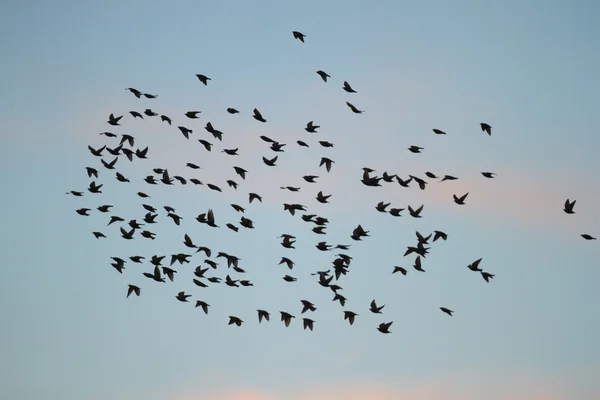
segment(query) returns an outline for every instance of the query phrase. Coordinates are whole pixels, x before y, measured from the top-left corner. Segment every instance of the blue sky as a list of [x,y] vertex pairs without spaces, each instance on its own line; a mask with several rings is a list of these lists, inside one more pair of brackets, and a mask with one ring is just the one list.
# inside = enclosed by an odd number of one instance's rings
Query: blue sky
[[[70,1],[4,1],[0,7],[0,87],[2,235],[5,271],[0,284],[0,397],[8,399],[137,399],[208,400],[322,399],[590,399],[598,396],[600,318],[597,311],[598,243],[581,239],[582,232],[600,236],[598,136],[595,123],[600,85],[599,5],[591,1],[463,1],[449,2],[269,1]],[[200,244],[238,256],[256,287],[235,289],[220,285],[198,290],[191,281],[192,269],[205,258],[195,254],[191,264],[179,267],[175,282],[158,285],[140,275],[151,267],[129,263],[121,276],[110,265],[110,257],[187,252],[182,243],[184,232]],[[352,245],[350,273],[341,282],[348,309],[360,314],[352,328],[344,321],[341,307],[308,273],[327,268],[336,254],[318,252],[313,245],[321,240]],[[116,168],[133,182],[122,185],[86,149],[103,145],[102,131],[132,134],[138,148],[149,146],[148,160],[119,160]],[[161,210],[156,239],[122,240],[116,226],[105,227],[109,215],[143,219],[142,204],[173,205],[184,220],[177,228]],[[426,191],[394,185],[368,189],[359,182],[365,166],[405,176],[430,172],[459,176],[456,182],[430,182]],[[150,187],[140,180],[156,167],[223,187],[221,195],[198,186]],[[449,241],[433,243],[422,274],[412,270],[413,257],[402,257],[405,247],[414,244],[416,232],[447,231]],[[302,220],[283,211],[282,202],[298,202],[330,220],[327,236],[317,237]],[[400,207],[425,205],[422,219],[382,215],[373,208],[381,200]],[[75,198],[64,193],[88,188],[84,166],[98,166],[104,194]],[[257,136],[266,135],[287,144],[274,169],[264,166],[260,157],[273,154]],[[257,228],[233,233],[222,226],[240,219],[229,203],[244,205]],[[317,307],[314,332],[301,330],[300,299],[312,300]],[[155,119],[134,120],[127,112],[149,108],[168,115],[175,121],[171,128]],[[208,315],[173,298],[182,289],[212,304]],[[208,154],[196,139],[214,141],[203,128],[208,120],[226,135]],[[481,256],[483,269],[497,275],[489,285],[465,266]],[[213,207],[220,230],[198,224],[193,218]],[[297,250],[282,249],[276,238],[284,232],[298,236]],[[354,243],[348,236],[360,222],[372,237]],[[255,310],[262,307],[273,314],[272,323],[258,325]],[[159,95],[157,100],[135,99],[127,86]],[[141,297],[124,299],[128,283],[140,284]],[[297,315],[288,329],[278,319],[279,310]],[[386,306],[381,317],[368,312],[372,298]],[[322,127],[314,138],[302,129],[310,119]],[[566,198],[577,199],[574,216],[561,211]],[[332,195],[331,204],[321,205],[313,199],[319,190]],[[318,164],[323,155],[336,161],[329,175]],[[284,254],[297,262],[293,272],[277,264]],[[109,114],[125,115],[119,129],[106,124]],[[227,315],[239,315],[245,322],[241,328],[227,326]],[[393,320],[392,335],[380,335],[375,326]],[[470,193],[465,206],[454,205],[451,194]],[[194,130],[190,142],[184,139],[175,126],[184,125]],[[262,194],[264,203],[248,205],[248,191]],[[232,164],[249,170],[246,182],[235,176]],[[408,276],[390,276],[395,264],[408,268]],[[319,184],[303,184],[301,175],[320,175]],[[263,125],[250,117],[256,106],[268,121]],[[189,110],[202,110],[199,121],[190,121],[183,115]],[[115,212],[102,215],[94,207],[113,203]],[[346,100],[367,111],[360,116],[349,112]],[[303,186],[297,195],[278,189],[281,185]],[[73,210],[82,207],[95,209],[88,218],[78,216]],[[347,94],[340,88],[346,79],[359,93]],[[294,29],[307,34],[304,45],[291,36]],[[491,138],[479,130],[480,121],[492,125]],[[240,148],[239,157],[226,156],[221,148]],[[237,192],[225,187],[227,178],[241,183]],[[318,148],[317,139],[334,142],[334,149]],[[206,87],[195,78],[199,72],[212,78]],[[293,285],[280,279],[286,272],[299,278]],[[406,151],[410,144],[426,148],[421,155]],[[332,75],[327,84],[314,72],[321,69]],[[440,305],[457,311],[452,319],[440,312]],[[90,232],[100,229],[109,238],[97,241]],[[496,180],[482,178],[480,171],[498,172]],[[153,197],[143,202],[134,194],[141,190]],[[295,145],[299,138],[312,144],[308,150]],[[197,172],[184,167],[187,161],[203,167]],[[227,106],[241,110],[240,115],[228,115]],[[444,129],[446,136],[433,135],[431,128]]]

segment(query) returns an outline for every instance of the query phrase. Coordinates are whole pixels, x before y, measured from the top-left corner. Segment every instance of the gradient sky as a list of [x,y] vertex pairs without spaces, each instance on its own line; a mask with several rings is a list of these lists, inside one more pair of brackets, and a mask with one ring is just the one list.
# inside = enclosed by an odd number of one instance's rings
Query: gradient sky
[[[600,87],[600,4],[590,1],[303,1],[8,1],[0,3],[0,83],[2,248],[4,271],[0,284],[0,398],[12,400],[138,400],[301,400],[600,399],[599,243],[581,239],[582,232],[600,236],[599,140],[596,124]],[[255,287],[234,289],[221,285],[199,290],[191,281],[191,270],[205,258],[196,254],[191,264],[180,267],[174,283],[160,285],[140,275],[151,267],[129,263],[121,276],[110,266],[111,256],[185,253],[182,242],[185,231],[199,244],[238,255]],[[328,267],[335,254],[318,252],[309,225],[283,211],[282,202],[297,202],[330,219],[327,242],[352,244],[350,273],[341,282],[348,309],[360,314],[351,328],[329,290],[320,287],[308,273]],[[138,147],[150,146],[148,159],[131,163],[121,157],[116,168],[133,182],[120,184],[85,147],[101,147],[104,131],[132,134]],[[122,240],[116,226],[106,227],[108,215],[143,219],[142,203],[174,206],[184,222],[177,228],[161,209],[156,240]],[[405,176],[427,172],[459,176],[457,182],[430,182],[426,191],[394,185],[368,189],[359,182],[364,166]],[[154,166],[224,187],[222,195],[199,186],[151,187],[140,181]],[[415,230],[426,233],[436,229],[448,232],[449,241],[433,243],[422,274],[412,270],[413,257],[402,257],[406,246],[415,244]],[[195,216],[213,207],[219,225],[240,220],[229,203],[245,205],[257,229],[233,232],[197,224]],[[422,220],[376,213],[374,205],[383,199],[398,207],[425,205]],[[65,196],[67,190],[85,190],[89,183],[84,166],[99,166],[103,195]],[[273,154],[257,136],[266,135],[288,144],[275,169],[264,166],[260,157]],[[301,330],[300,299],[311,299],[318,307],[314,332]],[[168,115],[175,121],[172,128],[156,119],[133,120],[127,111],[149,108]],[[182,289],[212,304],[208,315],[173,298]],[[226,135],[209,154],[196,139],[212,140],[203,128],[208,120]],[[290,271],[277,264],[283,254],[296,261],[297,284],[286,283],[280,278]],[[497,275],[488,285],[465,266],[481,256],[483,269]],[[298,237],[296,251],[283,249],[275,236],[290,232]],[[348,236],[360,222],[372,235],[362,242],[353,242]],[[255,310],[264,307],[273,314],[272,323],[258,325]],[[157,100],[137,99],[124,88],[133,87],[159,96]],[[317,166],[321,155],[336,160],[330,175]],[[381,317],[367,311],[373,297],[386,306]],[[140,284],[143,295],[124,299],[128,283]],[[316,138],[302,130],[309,119],[322,126]],[[287,330],[279,320],[280,309],[297,316]],[[566,198],[577,199],[574,216],[561,211]],[[313,198],[319,190],[332,195],[331,204],[321,205]],[[119,129],[106,124],[109,114],[125,115]],[[243,183],[230,166],[239,164],[251,172]],[[465,206],[454,205],[451,194],[470,193]],[[245,322],[241,328],[227,325],[227,315],[239,315]],[[374,330],[379,323],[394,320],[389,336]],[[247,192],[261,193],[265,202],[248,205]],[[175,126],[182,124],[195,131],[187,142]],[[254,106],[269,120],[263,125],[250,117]],[[318,185],[303,184],[301,175],[321,175]],[[202,110],[201,118],[193,122],[182,115],[189,110]],[[79,217],[73,210],[82,207],[94,208],[91,217]],[[361,116],[349,112],[345,100],[367,111]],[[359,92],[350,96],[340,88],[345,79]],[[408,276],[391,275],[394,264],[408,268]],[[223,148],[241,148],[237,159],[219,152]],[[101,204],[116,205],[110,215],[94,211]],[[491,138],[479,130],[480,121],[493,125]],[[278,189],[283,185],[303,186],[297,195]],[[291,37],[293,29],[307,34],[304,45]],[[425,147],[423,154],[414,155],[406,150],[411,144]],[[314,73],[321,68],[332,76],[326,84]],[[316,139],[333,141],[334,149],[319,148]],[[198,82],[196,72],[213,78],[206,87]],[[228,178],[242,183],[237,192],[225,186]],[[438,310],[441,305],[457,311],[452,319]],[[143,202],[134,194],[141,189],[153,197]],[[480,171],[498,172],[496,180],[482,178]],[[102,230],[109,238],[96,241],[91,231]],[[295,145],[299,138],[312,144],[308,150]],[[199,172],[184,167],[187,161],[201,165]],[[447,136],[434,136],[431,128],[445,129]],[[241,110],[237,116],[227,114],[227,106]]]

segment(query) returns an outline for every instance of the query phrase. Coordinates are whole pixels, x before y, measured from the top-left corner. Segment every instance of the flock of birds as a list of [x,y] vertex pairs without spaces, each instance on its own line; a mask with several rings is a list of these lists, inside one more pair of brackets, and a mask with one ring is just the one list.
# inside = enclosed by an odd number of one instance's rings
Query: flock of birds
[[[171,255],[168,266],[165,261],[166,255],[152,255],[149,260],[152,270],[142,273],[147,279],[163,283],[169,281],[174,282],[177,271],[175,264],[189,264],[194,254],[203,253],[206,259],[194,269],[192,281],[199,289],[221,283],[231,287],[252,287],[254,282],[243,278],[247,272],[240,266],[240,257],[218,250],[214,260],[211,248],[196,244],[189,234],[183,233],[183,245],[194,253],[176,253]],[[113,171],[118,182],[130,183],[129,179],[116,170],[122,155],[132,162],[136,159],[147,159],[149,148],[135,148],[136,139],[132,135],[101,132],[106,138],[115,140],[114,145],[108,143],[99,148],[88,147],[91,154],[99,159],[104,170]],[[319,285],[332,291],[334,301],[345,307],[347,299],[341,292],[343,288],[337,284],[348,273],[352,258],[347,252],[351,246],[347,244],[331,244],[321,240],[314,246],[320,251],[340,250],[332,262],[332,269],[312,272]],[[145,214],[142,222],[113,215],[109,216],[107,226],[118,223],[122,239],[133,240],[138,232],[143,238],[154,239],[156,234],[147,227],[155,223],[160,211],[150,204],[142,204]],[[361,182],[368,187],[378,187],[385,183],[407,187],[414,182],[421,190],[425,190],[428,183],[425,179],[410,174],[405,180],[398,175],[385,172],[380,176],[374,175],[375,170],[364,167]],[[423,264],[432,243],[449,238],[445,232],[437,230],[427,235],[416,232],[416,244],[407,247],[404,256],[415,254],[413,269],[424,273]],[[192,178],[187,179],[178,175],[171,175],[167,168],[156,168],[143,180],[150,185],[186,185],[188,181],[195,185],[203,185],[216,192],[222,192],[221,187]],[[329,222],[325,217],[310,213],[306,205],[285,202],[282,207],[294,217],[298,211],[303,221],[312,225],[312,230],[315,234],[324,235]],[[232,208],[241,214],[238,225],[228,222],[224,226],[236,233],[241,228],[254,230],[254,222],[245,216],[245,208],[237,204],[231,204]],[[259,136],[276,153],[273,158],[263,157],[264,165],[271,167],[276,166],[279,154],[284,152],[285,143],[280,143],[266,136]],[[101,194],[103,184],[95,182],[100,176],[99,170],[93,167],[86,167],[87,176],[92,180],[87,190],[94,195]],[[132,118],[159,117],[161,121],[169,125],[173,122],[169,116],[159,114],[147,107],[143,112],[129,111]],[[195,218],[199,223],[211,228],[220,228],[213,210],[209,209]],[[495,275],[480,268],[482,258],[478,258],[465,267],[481,276],[488,283]],[[377,211],[399,218],[405,209],[390,207],[391,203],[379,202],[375,207]],[[240,277],[227,273],[225,277],[209,276],[209,271],[219,271],[218,259],[224,259],[229,269],[233,269]],[[353,241],[360,241],[369,237],[369,231],[359,225],[349,235]],[[204,128],[215,140],[222,142],[224,134],[208,121]],[[182,218],[173,207],[163,206],[166,215],[178,227]],[[295,235],[283,234],[279,237],[283,248],[294,249]],[[128,261],[120,257],[111,257],[114,269],[122,274]],[[157,95],[142,92],[134,88],[126,88],[139,99],[157,99]],[[424,205],[413,207],[409,205],[406,210],[412,218],[421,218]],[[425,177],[441,182],[459,179],[451,175],[438,176],[426,171]],[[302,299],[300,313],[314,312],[317,308],[311,301]],[[279,311],[281,320],[287,328],[296,316],[289,312]],[[343,317],[351,326],[359,314],[350,310],[343,310]],[[138,284],[128,284],[126,298],[133,294],[140,297],[141,289]],[[335,161],[327,157],[322,157],[319,166],[330,172]],[[375,314],[382,314],[385,305],[380,305],[373,299],[368,310]],[[249,172],[241,166],[233,166],[233,170],[243,182]],[[259,323],[270,320],[270,312],[259,308],[257,315]],[[119,127],[123,116],[110,115],[107,123],[113,127]],[[388,334],[393,321],[379,323],[376,329],[382,333]],[[564,213],[573,214],[576,201],[567,199],[564,206]],[[180,290],[175,297],[178,301],[188,303],[192,295]],[[311,134],[317,134],[320,127],[310,120],[304,129]],[[457,205],[464,205],[469,193],[452,195]],[[208,315],[210,304],[198,298],[194,303]],[[291,272],[295,265],[291,258],[283,256],[278,264],[288,266]],[[303,316],[303,329],[313,330],[315,320]],[[265,124],[267,120],[256,107],[253,111],[253,119]],[[320,191],[315,198],[320,203],[327,203],[331,195]],[[245,322],[238,316],[230,315],[228,324],[240,326]],[[178,129],[187,140],[194,131],[180,124]],[[95,208],[99,213],[110,213],[114,205],[106,204]],[[129,256],[129,262],[141,264],[146,261],[146,256]],[[209,153],[215,144],[204,139],[197,140]],[[408,271],[403,267],[395,265],[391,274],[407,275]],[[198,119],[202,111],[189,111],[184,114],[190,120]],[[358,92],[345,80],[342,89],[351,95]],[[263,202],[259,194],[250,192],[248,196],[250,205],[254,201]],[[481,131],[491,136],[492,128],[488,123],[480,123]],[[315,175],[304,175],[303,180],[308,184],[315,183],[319,177]],[[306,35],[294,30],[293,37],[304,44]],[[75,211],[82,216],[89,216],[92,209],[83,207]],[[197,73],[198,80],[204,85],[208,85],[211,78]],[[331,76],[320,69],[317,73],[326,84]],[[360,114],[364,112],[349,102],[345,103],[353,113]],[[408,148],[409,152],[420,153],[424,148],[414,145]],[[497,174],[485,171],[480,173],[484,178],[493,179]],[[221,150],[227,155],[237,155],[238,148]],[[239,183],[233,180],[226,180],[228,186],[237,190]],[[301,187],[287,186],[280,188],[292,192],[300,191]],[[333,147],[332,143],[320,139],[319,145],[325,148]],[[282,279],[287,282],[296,282],[297,278],[286,274]],[[84,196],[84,192],[72,190],[66,193],[78,197]],[[440,310],[450,316],[455,312],[451,309],[441,306]],[[93,235],[98,239],[107,238],[101,231],[94,231]],[[137,195],[144,200],[151,197],[140,190]],[[227,112],[232,115],[240,113],[236,108],[227,108]],[[431,130],[437,135],[447,135],[444,131],[436,128]],[[186,167],[196,170],[201,168],[193,163],[187,163]],[[310,147],[305,141],[297,140],[297,146]],[[583,239],[596,240],[590,234],[582,234]]]

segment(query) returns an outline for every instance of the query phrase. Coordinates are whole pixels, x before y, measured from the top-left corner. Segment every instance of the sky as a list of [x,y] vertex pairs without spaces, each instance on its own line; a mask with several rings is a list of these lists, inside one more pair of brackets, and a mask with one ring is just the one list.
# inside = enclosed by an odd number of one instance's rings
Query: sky
[[[0,115],[1,247],[5,269],[0,284],[0,398],[15,400],[127,399],[164,400],[450,400],[457,399],[524,400],[600,399],[600,315],[597,311],[600,245],[579,235],[600,236],[599,142],[595,118],[599,108],[600,4],[592,1],[376,1],[113,1],[6,1],[0,3]],[[198,244],[236,255],[254,287],[231,288],[221,284],[202,289],[192,284],[192,270],[206,258],[194,253],[190,263],[178,267],[174,283],[159,284],[142,276],[152,266],[127,262],[122,276],[110,266],[111,257],[166,255],[190,251],[182,244],[185,232]],[[121,184],[86,147],[116,146],[99,132],[134,135],[136,148],[149,147],[148,160],[119,160],[115,168],[132,181]],[[110,215],[143,220],[142,203],[173,206],[183,219],[178,227],[160,209],[155,239],[121,239],[117,224],[106,227]],[[329,268],[338,251],[320,252],[313,246],[320,241],[350,245],[351,271],[338,282],[348,300],[344,308],[309,273]],[[403,177],[452,174],[460,179],[449,182],[429,179],[426,190],[389,183],[373,189],[360,183],[363,166]],[[141,180],[158,167],[222,187],[222,194],[194,184],[151,187]],[[413,270],[414,256],[403,257],[406,246],[416,245],[416,230],[426,235],[434,230],[446,231],[449,240],[432,243],[421,273]],[[326,236],[314,235],[309,224],[283,210],[282,203],[299,203],[329,220]],[[374,210],[380,200],[401,208],[424,206],[422,218],[394,217]],[[240,222],[231,202],[244,206],[256,229],[233,233],[224,224]],[[274,157],[260,134],[287,144],[273,169],[263,164],[262,156]],[[89,194],[85,166],[98,167],[103,194]],[[133,119],[128,111],[148,108],[172,118],[172,127],[155,118]],[[496,276],[488,283],[465,267],[480,257],[482,268]],[[194,217],[213,208],[219,229],[199,224]],[[296,250],[283,249],[276,238],[285,232],[297,236]],[[359,223],[371,234],[358,243],[348,236]],[[225,134],[220,144],[203,129],[208,121]],[[317,312],[300,315],[302,298],[314,302]],[[158,99],[136,99],[127,87],[158,95]],[[256,309],[271,311],[271,322],[258,325]],[[220,260],[215,276],[238,276]],[[318,165],[323,155],[335,160],[330,174]],[[119,128],[106,124],[110,113],[124,115]],[[126,298],[127,284],[139,285],[142,296]],[[280,310],[296,316],[287,329],[279,319]],[[562,211],[566,198],[577,200],[574,215]],[[302,316],[315,319],[314,332],[302,330]],[[342,309],[358,313],[354,326],[343,320]],[[174,296],[182,290],[192,295],[190,304],[179,303]],[[372,299],[385,306],[380,316],[368,311]],[[303,129],[310,119],[322,127],[312,136]],[[283,255],[296,261],[292,272],[278,263]],[[377,332],[377,325],[393,320],[389,336]],[[211,304],[208,316],[193,305],[200,299]],[[327,205],[314,200],[318,191],[333,195]],[[451,195],[468,193],[465,206],[455,205]],[[256,106],[268,121],[262,124],[250,117]],[[249,170],[245,181],[234,174],[234,164]],[[216,144],[210,154],[196,141],[201,138]],[[175,127],[182,125],[194,130],[189,141]],[[248,204],[248,192],[261,194],[263,202]],[[245,321],[241,327],[227,325],[230,314]],[[302,175],[319,175],[316,185],[304,183]],[[394,266],[405,266],[408,275],[390,274]],[[306,34],[305,44],[292,37],[294,29]],[[348,94],[341,89],[345,79],[358,93]],[[492,125],[491,137],[480,130],[481,121]],[[95,210],[102,204],[115,205],[109,214]],[[78,216],[74,209],[91,208],[90,217]],[[287,185],[302,187],[298,194],[279,189]],[[184,116],[191,110],[202,111],[197,121]],[[223,149],[240,148],[238,157],[221,153]],[[350,112],[346,100],[365,112],[361,115]],[[326,84],[316,73],[317,69],[332,75]],[[82,198],[64,194],[72,189],[86,192]],[[422,154],[409,153],[411,144],[424,147]],[[286,273],[299,278],[294,284],[281,280]],[[240,183],[237,191],[226,186],[228,178]],[[320,148],[318,140],[330,140],[334,148]],[[483,170],[497,173],[495,180],[482,177]],[[456,311],[451,318],[440,311],[439,306]],[[205,87],[195,73],[212,78]],[[108,238],[95,239],[91,231],[102,231]],[[241,114],[228,115],[226,107],[236,107]],[[200,165],[199,171],[186,168],[187,161]],[[298,147],[295,140],[305,140],[311,147]],[[434,135],[432,128],[443,129],[448,135]],[[142,201],[138,190],[152,196]]]

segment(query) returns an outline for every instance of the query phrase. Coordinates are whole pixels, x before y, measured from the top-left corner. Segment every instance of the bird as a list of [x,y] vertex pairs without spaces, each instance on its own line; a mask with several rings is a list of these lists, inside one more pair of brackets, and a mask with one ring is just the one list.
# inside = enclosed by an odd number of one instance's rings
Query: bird
[[108,123],[111,125],[115,126],[119,126],[120,125],[119,122],[123,116],[115,117],[114,114],[111,113],[109,117]]
[[352,112],[357,114],[361,114],[365,111],[364,110],[360,110],[354,106],[354,105],[349,102],[346,102],[346,105],[350,108]]
[[577,200],[573,200],[571,203],[569,199],[568,198],[565,202],[564,207],[564,212],[568,214],[574,214],[575,212],[573,209],[575,205],[576,201]]
[[330,78],[330,75],[325,72],[321,70],[319,70],[315,72],[321,77],[324,82],[327,82],[327,79]]
[[467,197],[469,193],[468,192],[463,195],[459,197],[455,194],[453,196],[455,204],[462,205],[466,204],[464,202]]
[[294,38],[300,40],[303,44],[304,42],[304,38],[307,36],[302,33],[298,31],[293,31],[293,36]]
[[253,118],[258,121],[265,123],[268,121],[265,119],[264,118],[260,112],[257,108],[254,108],[253,113]]
[[370,304],[370,311],[377,314],[381,314],[381,310],[385,307],[385,305],[381,306],[378,307],[375,300],[371,300],[373,301]]
[[312,331],[313,329],[313,325],[315,321],[311,319],[307,318],[303,318],[303,328],[304,330],[308,329]]
[[344,81],[342,89],[343,88],[346,92],[351,93],[357,93],[350,85],[347,81]]
[[482,131],[487,133],[490,137],[491,135],[491,126],[489,124],[485,123],[480,123],[480,126]]
[[313,124],[313,121],[309,121],[306,126],[305,129],[307,132],[312,133],[316,133],[318,128],[320,128],[320,126],[316,125]]
[[445,307],[440,307],[440,310],[445,313],[449,315],[449,316],[453,316],[454,311],[449,309]]
[[126,298],[128,298],[132,293],[136,293],[134,294],[139,297],[141,292],[141,291],[139,287],[135,285],[129,284],[128,287]]
[[258,318],[259,324],[264,318],[268,323],[270,315],[267,311],[263,310],[257,310],[258,314]]
[[203,83],[206,87],[207,85],[209,80],[211,80],[212,79],[202,74],[196,74],[196,76],[202,84]]
[[392,321],[385,323],[381,323],[376,329],[382,333],[387,334],[391,333],[391,331],[389,331],[389,329],[393,323],[393,321]]

